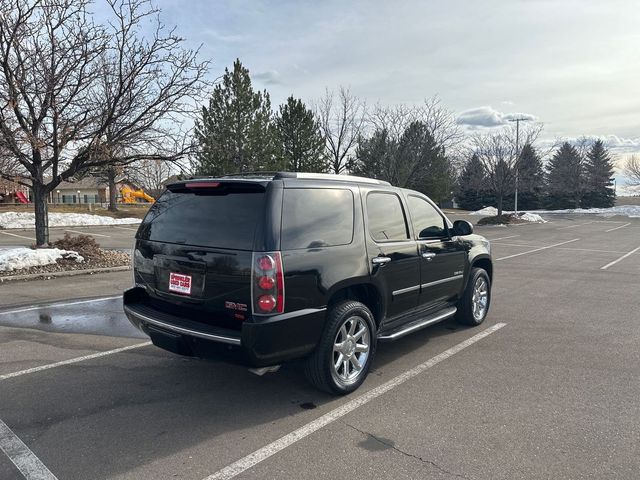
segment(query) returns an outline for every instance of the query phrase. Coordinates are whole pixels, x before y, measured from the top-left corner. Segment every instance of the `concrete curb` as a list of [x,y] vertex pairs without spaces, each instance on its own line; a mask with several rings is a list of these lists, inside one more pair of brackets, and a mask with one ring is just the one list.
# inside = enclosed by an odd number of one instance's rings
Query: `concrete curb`
[[107,267],[79,270],[73,270],[45,273],[40,273],[20,275],[0,277],[0,284],[2,283],[14,281],[23,281],[44,279],[60,277],[66,277],[91,274],[117,272],[131,270],[131,266],[120,266],[118,267]]

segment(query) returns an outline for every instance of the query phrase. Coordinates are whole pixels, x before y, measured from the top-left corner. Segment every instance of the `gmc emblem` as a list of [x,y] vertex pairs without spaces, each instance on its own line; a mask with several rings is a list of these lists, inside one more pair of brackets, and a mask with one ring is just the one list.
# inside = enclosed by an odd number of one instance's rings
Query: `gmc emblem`
[[225,308],[228,309],[237,311],[246,312],[248,308],[246,304],[238,303],[229,301],[225,301]]

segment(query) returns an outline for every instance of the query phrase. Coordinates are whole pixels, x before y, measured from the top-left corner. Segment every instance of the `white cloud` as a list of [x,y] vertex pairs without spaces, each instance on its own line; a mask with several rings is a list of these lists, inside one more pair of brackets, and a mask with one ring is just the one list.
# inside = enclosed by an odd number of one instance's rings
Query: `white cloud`
[[536,116],[525,113],[503,113],[489,106],[483,106],[463,111],[459,114],[456,120],[458,124],[465,125],[487,127],[493,127],[506,125],[509,121],[517,118],[521,118],[527,120],[536,120]]

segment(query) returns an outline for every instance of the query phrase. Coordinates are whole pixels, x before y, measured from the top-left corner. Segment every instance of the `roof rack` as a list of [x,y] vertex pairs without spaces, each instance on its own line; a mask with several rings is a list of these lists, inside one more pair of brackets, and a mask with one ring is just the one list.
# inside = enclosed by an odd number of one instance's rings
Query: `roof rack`
[[302,179],[321,180],[354,182],[384,185],[391,185],[389,182],[370,178],[350,175],[318,173],[294,172],[277,172],[273,178],[274,179],[293,178]]

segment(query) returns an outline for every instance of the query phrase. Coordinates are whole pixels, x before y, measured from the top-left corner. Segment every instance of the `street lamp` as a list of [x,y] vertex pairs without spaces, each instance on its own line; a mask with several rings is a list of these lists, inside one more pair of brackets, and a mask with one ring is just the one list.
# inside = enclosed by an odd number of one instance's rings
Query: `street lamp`
[[60,191],[58,188],[57,193],[57,202],[59,205],[60,201]]
[[78,203],[81,204],[80,195],[81,191],[79,190],[77,191],[78,199]]
[[522,121],[528,121],[531,119],[522,117],[521,118],[509,119],[510,122],[516,122],[516,156],[515,169],[516,167],[515,176],[515,186],[514,207],[515,215],[518,216],[518,185],[519,169],[518,167],[520,155],[519,144],[519,123]]

